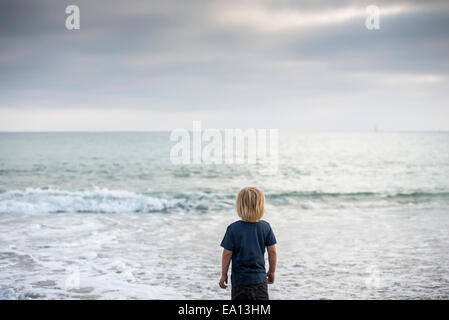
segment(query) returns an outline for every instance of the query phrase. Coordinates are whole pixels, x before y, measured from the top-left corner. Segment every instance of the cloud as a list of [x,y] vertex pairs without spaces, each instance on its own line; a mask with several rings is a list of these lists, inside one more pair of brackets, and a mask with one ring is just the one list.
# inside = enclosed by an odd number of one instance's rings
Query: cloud
[[[371,1],[291,1],[287,0],[265,1],[93,1],[77,0],[70,3],[79,5],[81,12],[81,30],[67,31],[65,27],[65,3],[50,1],[4,0],[0,5],[0,108],[10,121],[0,122],[0,129],[59,128],[58,121],[65,118],[67,127],[86,130],[85,122],[95,130],[93,118],[106,119],[108,110],[127,119],[127,129],[134,120],[137,127],[171,128],[202,115],[217,126],[253,126],[254,122],[282,127],[310,127],[319,130],[372,128],[374,119],[381,126],[383,121],[393,128],[449,129],[447,111],[449,60],[449,13],[447,1],[376,1],[381,11],[381,30],[373,31],[365,29],[366,7]],[[35,122],[19,122],[25,111],[38,113]],[[120,121],[111,120],[107,127],[111,130],[122,128]],[[61,117],[50,117],[51,109]],[[136,119],[147,119],[148,127]],[[427,119],[421,124],[412,119]]]
[[[263,2],[244,2],[237,4],[228,5],[223,8],[219,8],[216,13],[216,19],[224,24],[253,28],[259,31],[266,32],[273,32],[294,29],[299,29],[304,30],[308,28],[344,23],[357,18],[363,22],[367,15],[366,7],[353,5],[333,8],[333,9],[324,9],[303,10],[282,8],[274,9],[267,6],[263,6]],[[408,4],[394,4],[390,5],[381,6],[379,11],[381,16],[397,15],[418,9]]]

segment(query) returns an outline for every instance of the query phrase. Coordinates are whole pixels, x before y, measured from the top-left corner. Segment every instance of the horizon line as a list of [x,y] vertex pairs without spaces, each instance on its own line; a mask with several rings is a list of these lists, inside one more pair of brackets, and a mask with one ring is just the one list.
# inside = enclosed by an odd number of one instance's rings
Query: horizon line
[[[307,133],[449,133],[449,129],[417,130],[411,129],[413,130],[302,130],[290,129],[268,128],[261,128],[264,129],[276,129],[280,131],[286,132]],[[181,128],[172,128],[174,129],[160,130],[93,130],[66,130],[68,131],[60,130],[51,130],[47,131],[43,130],[23,131],[20,130],[16,131],[6,131],[0,130],[0,134],[23,133],[27,133],[31,134],[36,133],[91,133],[136,133],[163,133],[170,132],[177,129],[183,129]],[[217,130],[234,129],[262,129],[260,128],[222,128]],[[210,129],[218,129],[216,128],[205,128],[201,131],[204,131]],[[192,131],[191,129],[186,131]]]

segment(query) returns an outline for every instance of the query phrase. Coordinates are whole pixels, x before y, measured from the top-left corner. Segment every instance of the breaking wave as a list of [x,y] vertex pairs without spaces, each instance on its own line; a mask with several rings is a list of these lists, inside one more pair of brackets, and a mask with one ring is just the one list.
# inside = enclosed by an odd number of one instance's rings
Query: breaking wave
[[187,209],[191,206],[186,199],[166,199],[125,191],[117,191],[97,188],[90,191],[70,191],[47,189],[27,189],[23,191],[8,191],[0,194],[0,213],[141,213],[160,212],[179,209]]
[[[123,190],[113,190],[96,188],[88,191],[69,191],[53,189],[45,189],[29,188],[24,190],[13,190],[0,192],[0,214],[5,213],[119,213],[186,212],[204,212],[210,210],[232,209],[234,205],[235,193],[222,194],[188,193],[139,193]],[[267,202],[275,207],[289,204],[292,201],[299,201],[303,204],[308,203],[313,208],[317,204],[325,204],[329,206],[343,206],[348,203],[358,203],[384,201],[395,203],[425,203],[431,201],[438,201],[449,202],[449,192],[443,192],[438,193],[426,192],[394,193],[368,192],[356,192],[340,193],[309,191],[278,192],[266,192]]]
[[267,199],[294,198],[306,198],[310,199],[329,198],[353,198],[359,200],[369,198],[401,199],[408,199],[431,198],[449,198],[449,192],[400,192],[396,193],[380,192],[349,192],[345,193],[335,192],[336,193],[330,192],[306,191],[305,192],[297,191],[291,191],[293,192],[276,193],[267,195]]

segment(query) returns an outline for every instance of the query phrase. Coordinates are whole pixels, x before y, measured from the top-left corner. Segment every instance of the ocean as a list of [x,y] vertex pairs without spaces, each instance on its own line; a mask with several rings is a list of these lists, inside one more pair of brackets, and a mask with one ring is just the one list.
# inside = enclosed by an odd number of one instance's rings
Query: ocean
[[437,133],[297,133],[280,131],[279,136],[279,163],[277,172],[263,175],[255,164],[210,164],[174,165],[170,160],[170,151],[174,143],[169,138],[170,132],[138,133],[0,133],[0,299],[230,299],[230,290],[219,289],[218,283],[221,271],[221,249],[219,245],[228,224],[238,219],[234,207],[235,197],[240,188],[249,185],[258,185],[266,193],[267,209],[263,219],[270,223],[277,237],[278,265],[275,284],[268,286],[271,299],[449,299],[449,133]]

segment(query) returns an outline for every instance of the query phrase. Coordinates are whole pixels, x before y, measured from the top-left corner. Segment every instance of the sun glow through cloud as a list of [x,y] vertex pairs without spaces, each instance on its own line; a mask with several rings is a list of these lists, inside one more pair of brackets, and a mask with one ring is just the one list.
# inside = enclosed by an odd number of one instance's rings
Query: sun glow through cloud
[[[252,3],[249,5],[241,5],[230,7],[221,8],[217,11],[216,16],[217,20],[225,24],[247,26],[260,31],[279,31],[291,29],[315,27],[325,25],[342,23],[357,18],[363,19],[367,17],[366,7],[360,6],[350,6],[342,8],[315,10],[273,9],[271,9],[258,3]],[[401,5],[387,5],[379,7],[381,16],[395,15],[414,10],[414,6],[403,4]]]

